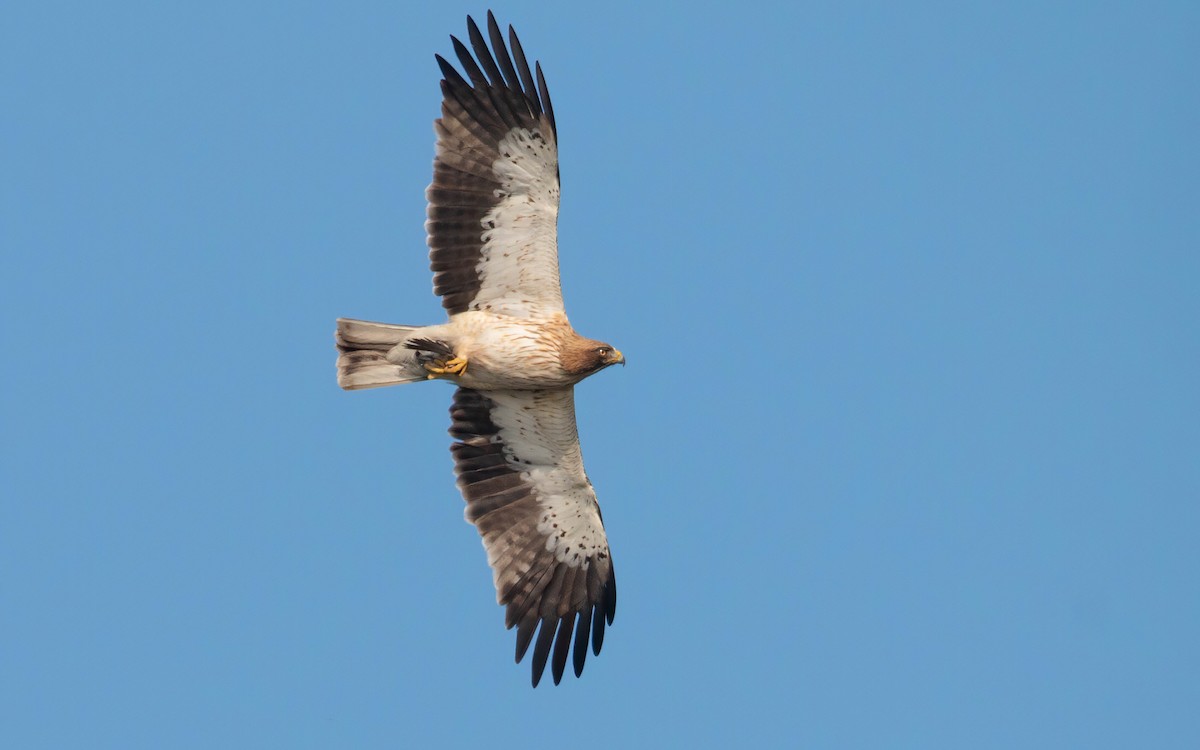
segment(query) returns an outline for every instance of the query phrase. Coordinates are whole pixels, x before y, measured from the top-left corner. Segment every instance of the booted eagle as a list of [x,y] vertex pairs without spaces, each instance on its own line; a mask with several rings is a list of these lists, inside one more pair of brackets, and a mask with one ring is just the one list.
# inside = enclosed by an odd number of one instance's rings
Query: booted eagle
[[589,646],[598,655],[616,607],[615,576],[596,494],[584,470],[575,419],[573,387],[583,379],[625,359],[614,346],[576,334],[565,315],[559,277],[556,235],[559,188],[555,117],[539,63],[532,72],[514,30],[508,27],[508,46],[490,11],[487,38],[468,16],[469,47],[450,37],[466,78],[440,55],[442,115],[434,124],[437,137],[433,181],[427,191],[427,231],[434,288],[450,318],[444,324],[420,327],[341,319],[337,320],[338,384],[348,391],[438,378],[457,385],[451,408],[452,451],[458,485],[466,502],[465,516],[481,534],[507,628],[517,627],[516,660],[520,663],[532,642],[532,683],[536,687],[549,660],[555,685],[559,683],[572,650],[575,676],[581,675]]

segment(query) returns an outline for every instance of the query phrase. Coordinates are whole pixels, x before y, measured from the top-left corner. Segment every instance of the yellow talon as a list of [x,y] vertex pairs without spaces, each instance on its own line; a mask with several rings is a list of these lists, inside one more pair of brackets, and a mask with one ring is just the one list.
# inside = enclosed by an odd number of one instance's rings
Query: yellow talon
[[468,362],[464,357],[456,356],[449,360],[435,360],[424,365],[426,369],[430,374],[428,379],[432,379],[438,375],[456,375],[460,376],[465,374]]

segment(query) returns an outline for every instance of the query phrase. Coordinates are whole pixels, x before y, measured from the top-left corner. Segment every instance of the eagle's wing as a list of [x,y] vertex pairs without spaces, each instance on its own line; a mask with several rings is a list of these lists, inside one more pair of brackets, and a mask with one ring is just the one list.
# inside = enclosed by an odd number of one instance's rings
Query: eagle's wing
[[465,79],[442,56],[436,56],[444,76],[442,117],[434,122],[437,139],[433,181],[428,190],[427,229],[435,291],[450,314],[483,309],[535,318],[563,311],[558,265],[556,237],[559,191],[557,145],[553,111],[539,63],[536,67],[536,84],[515,32],[509,27],[511,58],[493,14],[488,12],[488,30],[494,57],[474,20],[468,18],[469,39],[478,62],[463,43],[451,36],[456,54],[469,79]]
[[459,441],[452,445],[458,484],[467,503],[466,516],[479,530],[493,571],[499,604],[506,605],[506,628],[517,627],[516,660],[520,662],[540,625],[532,657],[532,682],[537,686],[553,648],[552,671],[555,684],[561,680],[574,633],[574,672],[581,675],[590,639],[593,653],[600,654],[606,624],[612,624],[616,602],[615,577],[596,495],[584,471],[576,427],[572,389],[537,391],[476,391],[460,387],[453,398],[451,435]]

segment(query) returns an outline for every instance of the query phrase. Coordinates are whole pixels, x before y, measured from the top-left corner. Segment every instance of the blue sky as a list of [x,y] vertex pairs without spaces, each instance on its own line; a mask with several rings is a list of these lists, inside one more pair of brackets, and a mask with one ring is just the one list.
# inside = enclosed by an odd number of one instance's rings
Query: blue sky
[[441,384],[344,394],[334,384],[333,319],[340,315],[407,323],[439,322],[421,228],[439,97],[434,58],[483,6],[377,3],[49,3],[0,11],[0,442],[0,725],[6,746],[26,748],[413,747],[555,743],[574,747],[1057,748],[1195,747],[1200,740],[1200,336],[1200,102],[1195,95],[1200,11],[1194,3],[1013,3],[973,9],[957,3],[503,4],[495,9],[545,68],[558,116],[563,184],[560,243],[567,308],[577,329],[619,345],[630,361],[581,385],[577,402],[586,462],[601,498],[621,586],[617,620],[582,678],[531,691],[451,476],[447,410],[452,390]]

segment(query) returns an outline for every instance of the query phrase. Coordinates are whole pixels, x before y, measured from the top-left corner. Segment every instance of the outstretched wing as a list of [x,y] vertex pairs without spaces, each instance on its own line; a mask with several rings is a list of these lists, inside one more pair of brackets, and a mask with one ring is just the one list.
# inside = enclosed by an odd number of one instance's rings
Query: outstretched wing
[[479,530],[493,571],[498,603],[506,606],[506,628],[517,627],[516,660],[520,662],[538,630],[532,658],[532,682],[536,688],[553,649],[552,672],[555,684],[559,684],[574,640],[573,664],[576,677],[582,672],[590,640],[594,655],[600,653],[606,624],[612,624],[616,602],[615,577],[596,495],[584,471],[576,428],[572,388],[544,391],[477,391],[459,388],[453,399],[451,435],[459,441],[452,445],[458,484],[467,503],[466,517]]
[[488,12],[488,29],[492,51],[474,21],[468,16],[469,39],[475,56],[458,38],[450,37],[467,79],[440,55],[436,57],[444,76],[442,117],[434,122],[437,139],[433,181],[428,190],[427,229],[434,289],[451,315],[480,308],[534,319],[563,311],[556,242],[559,189],[556,132],[552,108],[540,64],[536,65],[536,84],[515,32],[509,27],[511,58],[493,14]]

